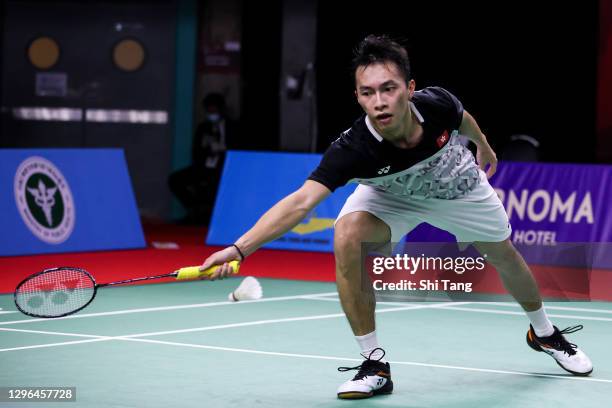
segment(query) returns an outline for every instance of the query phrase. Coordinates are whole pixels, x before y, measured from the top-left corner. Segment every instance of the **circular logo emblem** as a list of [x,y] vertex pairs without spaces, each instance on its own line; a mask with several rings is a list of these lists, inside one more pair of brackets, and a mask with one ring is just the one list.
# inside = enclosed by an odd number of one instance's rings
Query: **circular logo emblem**
[[41,157],[29,157],[20,164],[15,175],[14,184],[15,201],[19,212],[25,224],[35,236],[46,243],[57,244],[64,242],[72,233],[75,222],[75,211],[73,199],[69,186],[63,175],[53,163]]

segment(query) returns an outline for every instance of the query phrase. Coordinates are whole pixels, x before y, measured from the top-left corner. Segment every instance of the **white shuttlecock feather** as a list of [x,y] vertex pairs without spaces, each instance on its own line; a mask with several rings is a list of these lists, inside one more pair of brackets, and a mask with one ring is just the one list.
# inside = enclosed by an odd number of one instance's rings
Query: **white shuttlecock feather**
[[239,286],[232,292],[228,296],[229,301],[251,300],[260,299],[263,294],[262,288],[259,282],[256,278],[250,276],[246,276],[243,280]]

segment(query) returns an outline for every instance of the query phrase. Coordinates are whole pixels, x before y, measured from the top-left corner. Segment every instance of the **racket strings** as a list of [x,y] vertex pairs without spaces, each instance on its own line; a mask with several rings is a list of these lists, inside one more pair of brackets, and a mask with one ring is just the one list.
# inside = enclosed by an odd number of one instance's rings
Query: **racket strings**
[[28,315],[43,317],[55,317],[64,315],[81,308],[88,304],[95,294],[95,284],[91,277],[83,270],[66,268],[53,269],[34,276],[23,283],[15,293],[16,304]]

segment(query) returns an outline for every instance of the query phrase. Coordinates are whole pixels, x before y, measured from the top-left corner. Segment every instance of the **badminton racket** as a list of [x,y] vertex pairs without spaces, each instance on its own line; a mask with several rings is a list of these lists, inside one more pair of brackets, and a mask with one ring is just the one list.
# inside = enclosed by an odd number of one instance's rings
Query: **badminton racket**
[[[220,266],[216,265],[203,271],[199,271],[199,266],[185,267],[171,273],[160,275],[136,278],[107,283],[96,283],[95,278],[84,269],[72,267],[61,267],[49,269],[31,275],[22,281],[16,288],[14,294],[14,301],[17,309],[28,316],[44,318],[56,318],[73,314],[87,307],[96,296],[98,288],[141,281],[172,277],[178,280],[192,280],[212,275]],[[238,261],[229,262],[234,274],[238,273],[239,265]]]

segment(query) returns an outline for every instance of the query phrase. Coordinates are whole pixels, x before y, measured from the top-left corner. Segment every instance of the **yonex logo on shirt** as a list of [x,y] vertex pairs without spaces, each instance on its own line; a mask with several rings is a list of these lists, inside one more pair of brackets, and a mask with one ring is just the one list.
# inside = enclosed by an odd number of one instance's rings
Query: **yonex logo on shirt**
[[378,172],[379,176],[380,174],[384,174],[388,173],[390,169],[390,165],[388,166],[387,166],[379,170]]

